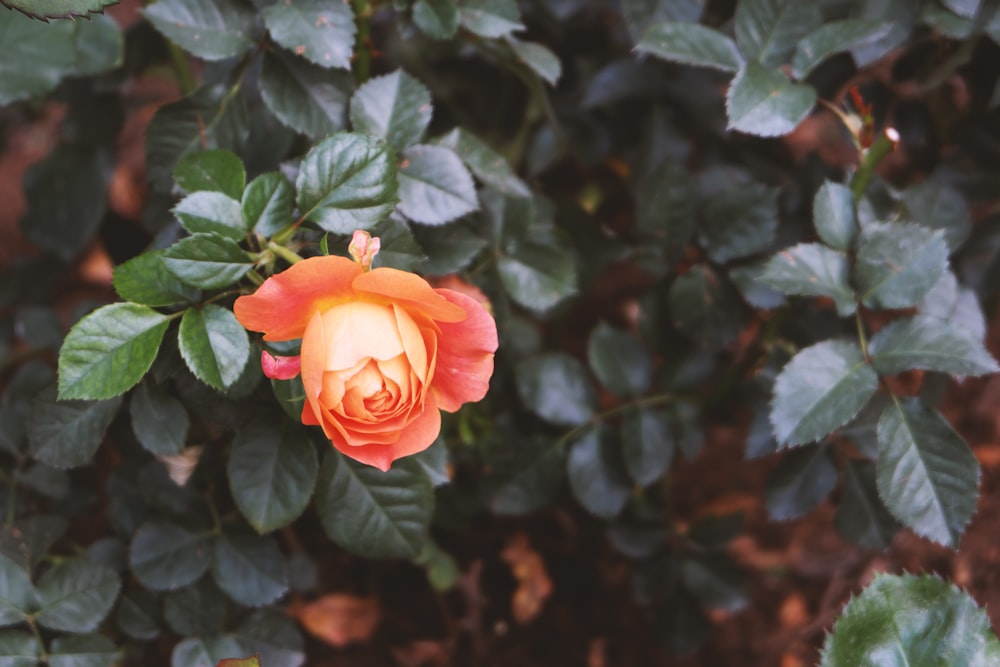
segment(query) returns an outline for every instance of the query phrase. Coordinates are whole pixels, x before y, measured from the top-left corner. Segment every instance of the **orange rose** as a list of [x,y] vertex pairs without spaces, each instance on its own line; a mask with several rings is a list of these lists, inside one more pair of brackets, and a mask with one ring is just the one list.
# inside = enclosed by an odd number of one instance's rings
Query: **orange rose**
[[[301,374],[306,396],[301,419],[306,425],[319,425],[340,453],[386,471],[396,459],[425,450],[440,432],[440,409],[454,413],[463,403],[481,400],[487,391],[498,341],[495,322],[483,306],[471,297],[448,289],[435,289],[416,274],[387,268],[365,271],[361,264],[339,256],[308,258],[267,279],[253,295],[237,298],[234,307],[235,316],[248,329],[265,333],[264,340],[279,341],[301,338]],[[265,369],[269,375],[288,377],[288,360],[268,359],[265,351]]]

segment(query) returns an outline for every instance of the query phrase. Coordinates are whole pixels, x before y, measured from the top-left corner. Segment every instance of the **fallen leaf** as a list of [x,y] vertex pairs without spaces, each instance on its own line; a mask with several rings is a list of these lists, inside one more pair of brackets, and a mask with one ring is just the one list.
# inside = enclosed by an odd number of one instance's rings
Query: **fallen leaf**
[[527,623],[536,617],[540,612],[544,602],[552,594],[552,584],[541,556],[531,547],[527,537],[521,532],[512,537],[501,554],[501,558],[510,565],[513,575],[519,584],[512,599],[512,612],[515,620],[520,623]]
[[340,648],[352,643],[367,641],[373,634],[381,618],[381,611],[377,598],[360,597],[348,594],[338,593],[326,595],[312,602],[294,604],[288,609],[288,613],[300,622],[305,630],[317,638],[336,648]]

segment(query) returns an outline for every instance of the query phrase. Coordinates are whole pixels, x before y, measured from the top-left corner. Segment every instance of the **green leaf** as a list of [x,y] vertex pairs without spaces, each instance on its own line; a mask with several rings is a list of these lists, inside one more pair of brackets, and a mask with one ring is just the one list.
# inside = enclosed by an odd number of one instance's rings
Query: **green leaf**
[[505,38],[517,58],[542,79],[554,87],[562,74],[562,67],[559,58],[547,47],[538,43],[520,40],[509,36]]
[[668,159],[654,169],[641,183],[636,194],[637,203],[636,222],[639,229],[652,237],[664,250],[668,261],[675,262],[681,257],[693,234],[697,224],[697,184],[689,171]]
[[910,220],[929,229],[943,231],[945,240],[951,252],[959,248],[971,235],[972,221],[965,198],[956,188],[946,183],[929,180],[911,186],[902,192],[902,200],[909,214]]
[[129,566],[134,576],[147,588],[159,591],[176,589],[194,582],[209,568],[211,554],[210,546],[206,535],[195,533],[174,524],[165,522],[148,522],[138,529],[132,542],[129,554]]
[[503,287],[516,302],[527,308],[540,312],[545,312],[570,295],[576,293],[577,276],[573,255],[548,245],[527,242],[517,248],[516,254],[500,256],[497,267]]
[[182,48],[200,58],[207,60],[221,60],[241,55],[253,45],[253,33],[255,13],[250,5],[238,0],[219,0],[208,4],[194,0],[160,0],[144,9],[143,13],[158,31]]
[[382,137],[398,152],[420,141],[431,119],[433,109],[430,92],[421,82],[400,69],[388,74],[370,79],[355,92],[350,104],[350,117],[353,128],[356,132]]
[[193,152],[181,158],[173,170],[173,176],[179,187],[190,194],[199,191],[219,192],[233,199],[241,198],[246,184],[246,170],[239,157],[229,150],[217,149]]
[[241,206],[246,227],[266,237],[272,236],[292,223],[291,217],[294,205],[294,192],[291,184],[281,172],[268,172],[257,177],[249,184],[243,194]]
[[739,291],[745,301],[753,307],[759,309],[773,309],[786,304],[785,294],[769,286],[763,279],[768,262],[767,260],[757,260],[729,268],[728,274],[729,279]]
[[456,128],[432,142],[436,145],[451,149],[462,161],[479,181],[504,195],[512,197],[528,197],[531,193],[528,187],[513,171],[506,158],[476,136],[461,128]]
[[0,553],[0,626],[4,626],[18,624],[24,621],[28,615],[37,609],[35,590],[30,580],[28,572],[14,561]]
[[834,524],[840,534],[852,543],[862,547],[874,549],[887,549],[898,529],[898,524],[885,507],[877,490],[875,465],[866,461],[848,460],[842,469],[842,490],[837,512],[834,518]]
[[77,633],[94,631],[114,605],[121,587],[120,577],[113,571],[88,559],[75,559],[62,562],[45,573],[38,581],[37,590],[38,610],[35,617],[39,624],[49,629]]
[[801,39],[821,26],[823,18],[818,4],[793,0],[745,0],[738,4],[735,14],[735,31],[737,43],[743,55],[758,62],[766,67],[776,67],[788,63]]
[[982,340],[986,333],[986,322],[978,297],[974,291],[968,288],[960,287],[954,274],[947,270],[940,280],[924,297],[917,307],[921,315],[935,318],[967,330],[977,341]]
[[681,564],[681,576],[684,588],[691,592],[705,608],[738,611],[747,605],[748,597],[744,575],[732,560],[723,554],[699,554],[684,559]]
[[868,364],[856,344],[837,340],[827,340],[798,352],[775,379],[771,421],[779,445],[786,446],[801,444],[818,440],[853,419],[878,387],[878,376]]
[[971,19],[949,11],[937,3],[929,3],[921,6],[920,20],[945,36],[957,40],[964,40],[971,37],[976,27],[976,23]]
[[130,638],[142,641],[148,641],[157,637],[160,633],[158,606],[157,600],[152,593],[140,589],[126,592],[122,596],[116,609],[115,620],[117,627]]
[[666,60],[690,65],[706,67],[734,73],[740,70],[744,64],[744,60],[734,42],[727,36],[711,28],[690,22],[662,22],[650,26],[635,47],[637,51],[650,53]]
[[349,69],[354,47],[354,37],[356,30],[353,12],[349,4],[341,2],[328,2],[324,0],[288,0],[265,7],[261,12],[267,28],[275,42],[318,65],[329,68]]
[[106,210],[106,184],[111,171],[109,156],[104,150],[62,142],[47,158],[31,167],[25,176],[24,191],[27,202],[27,211],[20,223],[25,236],[35,244],[67,260],[73,258],[90,244],[100,225]]
[[709,349],[721,348],[735,340],[742,327],[743,314],[739,296],[731,285],[708,265],[698,264],[674,280],[669,293],[669,305],[673,322],[679,331]]
[[864,665],[923,667],[986,667],[995,663],[1000,654],[996,637],[991,630],[987,615],[968,594],[932,575],[912,576],[877,573],[872,582],[860,595],[849,602],[824,642],[820,667],[852,667]]
[[189,195],[180,201],[172,210],[186,230],[192,233],[215,233],[237,242],[246,238],[247,233],[240,203],[231,197],[220,192],[200,191]]
[[879,492],[890,512],[905,525],[918,534],[945,545],[957,548],[961,534],[975,512],[980,469],[975,457],[963,439],[938,412],[924,405],[917,398],[901,398],[887,407],[878,424],[879,455],[877,477]]
[[599,517],[607,519],[618,515],[625,506],[631,491],[631,486],[620,461],[615,443],[611,441],[606,429],[598,427],[591,429],[576,441],[569,453],[567,461],[567,474],[573,495],[588,511]]
[[50,25],[34,20],[14,11],[0,12],[0,46],[5,56],[0,62],[0,106],[24,99],[43,96],[55,88],[63,76],[72,70],[76,55],[71,37],[73,29],[69,22]]
[[887,21],[876,21],[854,18],[828,22],[798,41],[791,63],[792,75],[799,80],[804,79],[817,66],[832,55],[877,43],[887,38],[897,25]]
[[155,190],[168,193],[173,184],[173,171],[179,159],[190,153],[217,148],[237,149],[244,143],[249,131],[246,110],[240,98],[227,97],[225,88],[221,86],[204,86],[178,101],[160,107],[151,119],[146,132],[146,155],[147,175]]
[[473,180],[457,155],[448,148],[429,145],[414,145],[402,151],[399,172],[399,211],[415,222],[430,225],[441,225],[474,211],[479,207]]
[[486,240],[471,230],[469,225],[459,222],[440,227],[415,227],[412,231],[417,242],[427,255],[421,271],[424,274],[440,276],[457,272],[469,265],[487,244]]
[[513,32],[525,29],[515,0],[463,0],[459,8],[459,17],[460,25],[474,34],[487,38],[497,38],[505,36]]
[[181,282],[168,270],[163,260],[163,251],[154,251],[141,254],[115,267],[113,274],[113,282],[115,290],[122,299],[147,306],[162,307],[197,302],[201,297],[200,291]]
[[[954,13],[965,18],[974,18],[977,12],[980,11],[982,0],[941,0],[942,4]],[[986,7],[992,4],[987,0]]]
[[73,35],[76,54],[72,75],[83,76],[98,74],[114,69],[122,64],[124,57],[124,35],[119,25],[112,17],[104,15],[90,15],[87,21],[73,21]]
[[200,577],[195,583],[165,594],[163,602],[164,617],[172,631],[183,636],[215,636],[220,633],[226,618],[227,606],[227,597],[215,583],[212,577]]
[[244,648],[244,654],[257,653],[264,667],[299,667],[306,662],[305,643],[296,623],[278,608],[272,607],[253,612],[242,620],[232,633]]
[[605,387],[618,396],[625,398],[640,396],[648,390],[652,374],[652,359],[640,341],[626,332],[613,328],[602,321],[592,332],[588,341],[588,357],[589,363],[595,374]]
[[765,137],[779,136],[790,133],[812,110],[816,100],[816,91],[810,86],[791,82],[780,70],[767,68],[755,61],[750,61],[735,77],[727,92],[726,105],[728,120],[728,129]]
[[713,260],[722,263],[732,259],[750,256],[769,248],[774,240],[778,224],[777,198],[781,190],[758,183],[735,186],[717,194],[708,201],[704,210],[704,221],[700,228],[699,239]]
[[139,384],[131,396],[129,408],[132,427],[141,445],[148,451],[157,456],[174,456],[181,452],[186,442],[190,420],[183,404],[148,379]]
[[578,360],[561,353],[548,353],[522,359],[515,365],[515,375],[518,392],[524,405],[541,418],[554,424],[569,426],[581,425],[592,418],[596,404],[596,392],[584,366]]
[[854,293],[850,285],[848,257],[842,253],[817,243],[804,243],[786,249],[775,255],[767,264],[761,280],[772,287],[787,294],[806,296],[823,296],[831,298],[835,304],[839,315],[845,317],[854,313],[856,306]]
[[528,444],[533,450],[533,458],[507,478],[491,493],[490,507],[497,515],[519,515],[531,513],[554,501],[562,486],[566,468],[564,448],[553,446],[546,442],[536,441]]
[[264,667],[299,667],[306,662],[305,645],[296,623],[283,612],[276,608],[272,607],[254,612],[242,620],[232,634],[244,649],[244,654],[257,653]]
[[311,138],[320,138],[345,129],[348,103],[353,83],[348,73],[317,66],[303,59],[278,51],[270,51],[265,53],[259,78],[259,84],[264,102],[282,124]]
[[66,518],[56,515],[37,515],[16,519],[11,523],[0,526],[0,553],[13,561],[28,574],[50,551],[55,543],[61,539],[68,529],[68,522]]
[[380,251],[373,261],[372,268],[388,267],[406,271],[416,271],[426,259],[426,254],[416,241],[407,222],[398,214],[394,213],[374,227],[372,234],[380,239],[381,245]]
[[660,478],[667,470],[674,457],[677,446],[670,415],[667,411],[642,407],[635,407],[626,411],[621,425],[622,450],[625,467],[632,479],[642,486],[648,486]]
[[105,7],[117,4],[118,0],[1,0],[3,5],[37,19],[85,17],[92,20],[91,14],[102,12]]
[[832,491],[838,480],[837,466],[831,449],[823,444],[805,445],[787,453],[769,473],[765,483],[765,501],[769,518],[773,520],[781,521],[800,517],[817,505]]
[[933,231],[921,226],[912,224],[872,223],[863,230],[857,255],[854,277],[864,304],[871,308],[889,309],[912,307],[940,280],[946,269],[948,249],[941,231]]
[[417,0],[412,7],[412,20],[422,32],[433,39],[440,40],[449,39],[456,34],[459,23],[459,14],[454,0]]
[[325,532],[336,543],[352,553],[369,558],[417,558],[426,540],[434,502],[433,487],[418,463],[409,459],[396,460],[386,472],[354,461],[332,450],[325,457],[317,485],[316,506]]
[[212,568],[213,576],[218,586],[234,600],[242,605],[255,607],[271,603],[283,595],[288,589],[288,572],[281,552],[272,536],[260,536],[248,533],[224,533],[215,540],[215,550]]
[[825,181],[816,194],[813,201],[813,214],[815,228],[822,241],[834,249],[844,252],[851,250],[859,228],[853,200],[853,195],[848,187],[835,182]]
[[397,176],[394,156],[389,146],[381,140],[356,133],[339,133],[317,144],[302,161],[297,179],[297,204],[304,218],[314,222],[327,231],[338,234],[349,234],[358,229],[369,229],[389,214],[396,204]]
[[36,667],[43,654],[44,648],[38,638],[26,632],[15,630],[0,630],[0,664],[4,667]]
[[955,326],[950,322],[927,316],[916,316],[891,322],[875,334],[870,343],[869,350],[874,368],[881,374],[890,375],[913,369],[931,370],[958,376],[977,376],[997,372],[1000,368],[980,340],[964,328]]
[[171,657],[171,667],[213,667],[222,661],[237,656],[243,656],[244,650],[237,639],[228,635],[206,638],[191,638],[185,639],[175,645]]
[[212,233],[198,233],[182,239],[162,252],[163,261],[170,273],[186,284],[202,289],[220,289],[231,286],[242,278],[253,265],[251,257],[232,240]]
[[221,391],[228,389],[239,379],[250,357],[250,344],[246,331],[236,319],[231,310],[210,304],[200,308],[192,308],[186,311],[181,320],[178,341],[181,354],[186,364],[195,376],[207,384]]
[[89,463],[104,437],[105,432],[118,412],[121,401],[120,397],[97,401],[71,401],[57,400],[54,391],[46,390],[33,402],[28,418],[27,429],[31,454],[35,459],[57,468],[73,468]]
[[86,634],[73,636],[61,636],[53,639],[46,664],[50,667],[114,667],[120,663],[121,657],[121,652],[111,640],[99,634]]
[[288,524],[303,512],[312,494],[319,466],[315,449],[302,430],[284,419],[278,425],[272,420],[262,420],[239,431],[234,439],[227,466],[229,486],[237,506],[250,524],[260,533],[265,533]]
[[622,0],[621,5],[622,14],[633,40],[638,40],[647,27],[664,21],[684,23],[693,25],[697,23],[702,15],[705,4],[704,0]]

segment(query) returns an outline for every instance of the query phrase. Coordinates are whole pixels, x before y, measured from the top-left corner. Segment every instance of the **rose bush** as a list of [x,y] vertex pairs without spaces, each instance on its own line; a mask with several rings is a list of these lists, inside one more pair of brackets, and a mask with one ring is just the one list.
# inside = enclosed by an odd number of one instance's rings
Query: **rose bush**
[[[386,471],[396,459],[422,451],[431,445],[440,431],[440,409],[454,413],[463,403],[481,400],[488,390],[498,340],[495,322],[485,308],[473,298],[450,289],[435,289],[415,274],[386,267],[365,271],[363,263],[336,256],[308,258],[267,279],[254,294],[237,299],[234,306],[235,317],[249,330],[264,332],[264,341],[285,341],[301,338],[301,374],[306,396],[301,419],[307,425],[320,425],[332,444],[344,455]],[[272,364],[282,368],[287,377],[288,360]]]

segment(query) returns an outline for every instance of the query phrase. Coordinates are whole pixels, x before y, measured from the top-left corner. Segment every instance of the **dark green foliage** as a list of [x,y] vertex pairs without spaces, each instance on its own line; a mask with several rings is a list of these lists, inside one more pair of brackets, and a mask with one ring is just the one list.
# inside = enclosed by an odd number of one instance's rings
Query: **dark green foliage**
[[[899,576],[880,574],[860,595],[848,604],[825,643],[820,667],[835,667],[865,664],[941,665],[949,667],[963,665],[988,666],[1000,659],[1000,642],[991,630],[986,616],[969,595],[933,576]],[[894,663],[885,663],[884,656],[893,656]]]
[[[693,654],[712,633],[712,618],[759,602],[727,545],[743,531],[741,516],[714,513],[715,489],[682,498],[702,480],[685,478],[732,454],[767,460],[762,503],[773,521],[804,521],[818,504],[843,538],[868,549],[885,549],[900,528],[956,548],[976,509],[980,469],[972,450],[937,408],[946,381],[995,373],[986,324],[995,320],[997,268],[992,116],[1000,90],[980,90],[1000,33],[996,3],[967,0],[852,2],[644,0],[592,3],[576,0],[351,0],[161,0],[147,5],[126,37],[99,0],[0,0],[20,11],[0,10],[0,102],[6,147],[45,146],[28,161],[19,228],[31,251],[15,245],[0,273],[0,665],[86,667],[143,662],[186,665],[297,667],[317,661],[287,609],[346,589],[393,605],[399,564],[360,561],[402,558],[439,595],[443,650],[464,646],[476,622],[451,618],[451,589],[481,586],[493,609],[502,609],[491,564],[511,532],[558,524],[571,546],[609,544],[574,557],[604,573],[585,594],[616,593],[627,579],[647,628],[634,631],[676,653]],[[381,240],[373,266],[433,276],[432,285],[487,298],[501,341],[485,399],[444,415],[435,444],[382,470],[349,459],[339,432],[302,424],[305,386],[300,377],[264,381],[260,354],[300,355],[300,341],[267,341],[235,319],[233,303],[302,258],[347,254],[351,235],[360,228]],[[990,665],[1000,660],[998,643],[969,599],[936,579],[881,576],[846,608],[823,652],[823,667],[862,664]],[[422,325],[439,380],[456,349],[447,326]],[[148,193],[136,185],[131,138],[143,127]],[[575,569],[554,573],[557,595],[568,596]],[[371,646],[394,633],[398,610],[385,608],[387,622]],[[113,262],[112,293],[99,275],[105,253]],[[625,650],[608,626],[609,661]],[[149,105],[170,78],[172,102]],[[424,403],[445,401],[433,377]],[[720,432],[747,440],[724,452]],[[539,540],[542,561],[562,556]],[[43,126],[57,128],[53,142],[38,141]]]

